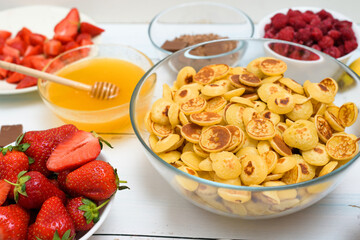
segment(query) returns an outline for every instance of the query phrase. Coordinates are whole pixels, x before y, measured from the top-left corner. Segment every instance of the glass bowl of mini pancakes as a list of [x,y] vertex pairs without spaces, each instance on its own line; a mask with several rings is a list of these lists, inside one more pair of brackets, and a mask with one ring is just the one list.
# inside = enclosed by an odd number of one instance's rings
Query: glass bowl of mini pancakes
[[[156,170],[175,191],[195,205],[217,214],[245,219],[261,219],[278,217],[293,213],[312,205],[334,190],[359,156],[360,121],[357,116],[360,99],[356,96],[360,90],[358,76],[342,63],[321,52],[293,43],[269,39],[228,39],[202,43],[179,51],[160,61],[145,74],[134,90],[130,105],[130,115],[134,131],[148,159]],[[309,51],[320,56],[321,60],[313,64],[301,65],[302,72],[297,71],[297,65],[284,59],[279,59],[268,53],[264,46],[269,44],[286,44]],[[196,48],[217,43],[230,40],[236,47],[221,55],[201,57],[190,55]],[[145,109],[141,93],[147,84],[156,81],[153,97]],[[353,80],[351,85],[344,85],[341,80],[345,75]]]

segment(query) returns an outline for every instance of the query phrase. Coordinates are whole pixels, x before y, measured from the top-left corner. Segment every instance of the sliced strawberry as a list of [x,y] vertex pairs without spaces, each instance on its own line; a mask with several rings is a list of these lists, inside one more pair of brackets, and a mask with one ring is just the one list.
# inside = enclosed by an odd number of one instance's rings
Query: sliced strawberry
[[87,33],[81,33],[76,37],[76,41],[79,45],[83,39],[90,40],[92,39],[91,35]]
[[16,87],[16,89],[20,89],[29,87],[34,86],[37,84],[37,78],[32,77],[28,76],[25,76],[18,84]]
[[[5,69],[1,68],[0,69],[0,79],[3,79],[7,77],[9,71]],[[11,62],[13,61],[13,57],[9,56],[4,56],[2,60],[6,62]]]
[[104,29],[98,27],[94,25],[87,22],[81,22],[80,27],[80,33],[87,33],[89,34],[93,37],[97,36],[103,32],[104,32]]
[[23,41],[25,41],[26,44],[30,44],[30,35],[32,34],[31,30],[27,29],[29,28],[24,27],[17,33],[16,37],[20,37]]
[[10,46],[6,44],[5,44],[3,48],[3,54],[8,56],[15,57],[20,57],[20,51],[17,49]]
[[25,54],[24,53],[28,44],[23,40],[19,37],[15,37],[15,38],[8,39],[6,42],[7,45],[18,50],[19,50],[21,56]]
[[84,39],[82,41],[81,39],[80,45],[82,46],[91,45],[94,43],[90,40]]
[[46,164],[49,171],[59,172],[70,169],[74,169],[86,163],[96,159],[100,153],[101,149],[101,145],[98,137],[89,132],[83,131],[78,131],[69,138],[58,144],[54,151],[51,154]]
[[17,83],[24,78],[25,78],[25,75],[24,75],[20,73],[14,72],[12,73],[11,73],[9,77],[5,80],[9,83]]
[[56,56],[62,52],[62,47],[63,49],[61,42],[57,40],[53,39],[52,39],[45,42],[43,48],[44,53],[48,56]]
[[78,10],[76,8],[72,8],[65,18],[60,21],[55,27],[54,30],[55,34],[54,35],[54,39],[60,40],[62,42],[66,42],[73,41],[78,32],[78,27],[80,23],[80,18]]
[[69,42],[64,46],[64,51],[66,51],[76,48],[80,46],[77,42],[73,41]]
[[0,206],[6,201],[8,194],[11,188],[11,185],[4,181],[5,180],[0,180]]
[[42,45],[35,45],[37,46],[28,45],[25,51],[24,56],[24,57],[29,56],[42,54],[43,53],[43,49]]
[[11,32],[3,30],[0,30],[0,41],[3,40],[4,41],[11,36]]
[[46,36],[45,36],[41,34],[33,33],[31,34],[30,34],[29,38],[30,44],[34,46],[38,45],[42,45],[46,39]]
[[42,71],[47,64],[51,59],[50,58],[46,58],[42,55],[32,55],[34,56],[29,56],[30,58],[31,66],[36,69]]

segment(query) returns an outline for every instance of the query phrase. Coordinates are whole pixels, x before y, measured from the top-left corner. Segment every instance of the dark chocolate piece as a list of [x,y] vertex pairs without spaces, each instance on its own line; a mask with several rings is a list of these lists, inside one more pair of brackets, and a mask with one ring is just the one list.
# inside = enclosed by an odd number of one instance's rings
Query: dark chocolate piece
[[0,135],[0,147],[3,147],[13,142],[17,139],[17,137],[23,133],[23,126],[20,124],[16,125],[5,125],[1,126]]

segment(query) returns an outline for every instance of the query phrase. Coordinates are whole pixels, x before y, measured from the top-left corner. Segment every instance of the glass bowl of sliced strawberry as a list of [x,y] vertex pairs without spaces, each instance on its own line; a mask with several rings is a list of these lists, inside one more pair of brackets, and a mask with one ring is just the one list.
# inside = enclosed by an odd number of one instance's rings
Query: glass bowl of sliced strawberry
[[109,214],[116,191],[127,187],[122,185],[123,181],[119,181],[116,169],[112,167],[108,161],[101,153],[102,143],[111,146],[95,133],[80,130],[69,124],[50,129],[26,132],[20,136],[14,145],[0,148],[0,239],[20,240],[24,239],[35,240],[40,239],[44,240],[61,239],[88,239],[100,226]]
[[[333,10],[314,7],[293,7],[291,8],[281,9],[275,12],[269,14],[260,20],[255,32],[255,37],[277,39],[297,43],[325,53],[344,63],[346,63],[354,52],[358,48],[360,36],[360,32],[356,24],[350,19],[344,15]],[[320,57],[316,54],[311,54],[295,48],[278,49],[282,47],[266,46],[267,48],[284,57],[302,61],[317,61]]]

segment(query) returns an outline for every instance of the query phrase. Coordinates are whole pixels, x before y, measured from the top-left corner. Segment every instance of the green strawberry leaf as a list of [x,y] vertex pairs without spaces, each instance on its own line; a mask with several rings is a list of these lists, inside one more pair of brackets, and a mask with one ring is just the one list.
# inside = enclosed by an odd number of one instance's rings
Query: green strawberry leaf
[[19,145],[23,138],[25,134],[21,134],[21,136],[20,134],[16,140],[16,145]]
[[56,230],[53,236],[53,240],[71,240],[75,237],[74,236],[70,236],[71,232],[70,228],[69,230],[67,230],[63,235],[61,239],[57,230]]
[[90,132],[97,138],[98,138],[101,149],[103,148],[103,143],[105,143],[108,147],[113,148],[111,144],[98,135],[96,132],[92,131]]
[[34,159],[28,156],[29,161],[29,165],[34,163],[36,161]]
[[101,205],[97,206],[95,203],[88,199],[84,198],[82,198],[82,201],[83,205],[79,206],[78,209],[84,212],[84,216],[87,224],[91,223],[93,221],[94,223],[98,222],[99,218],[99,210],[109,202],[109,199],[102,203]]

